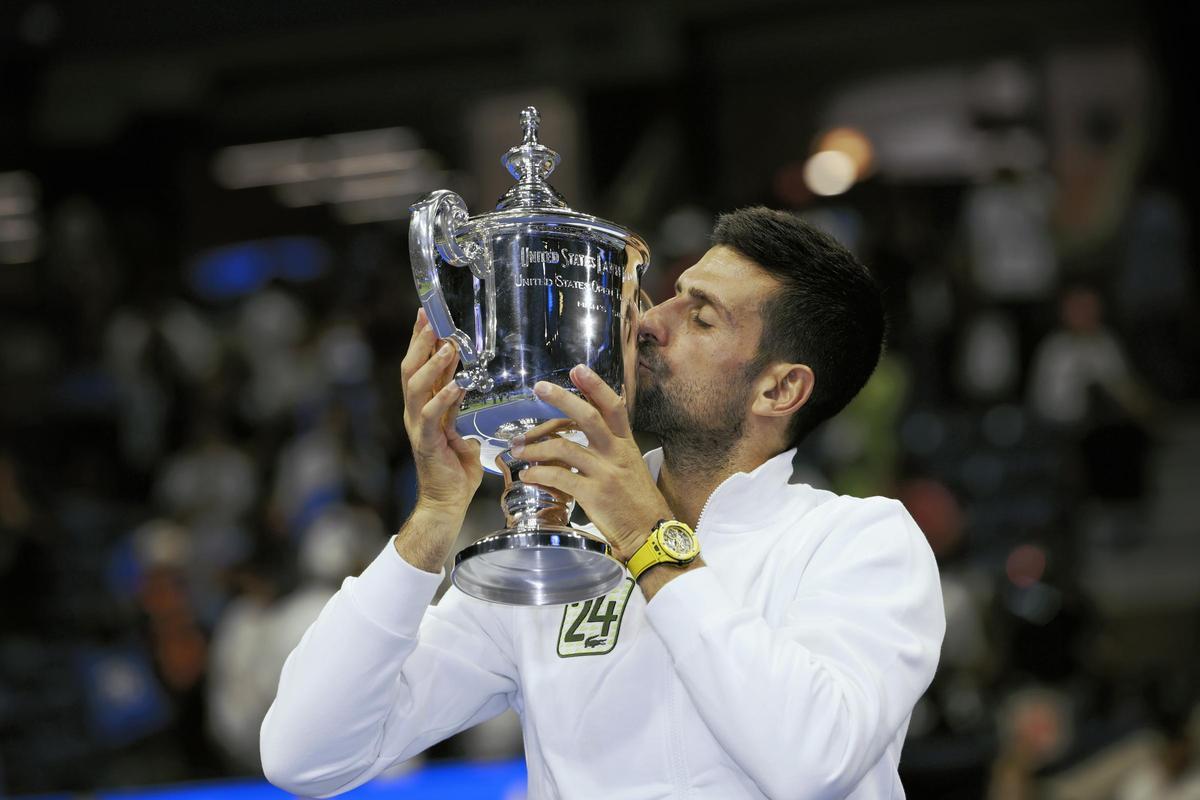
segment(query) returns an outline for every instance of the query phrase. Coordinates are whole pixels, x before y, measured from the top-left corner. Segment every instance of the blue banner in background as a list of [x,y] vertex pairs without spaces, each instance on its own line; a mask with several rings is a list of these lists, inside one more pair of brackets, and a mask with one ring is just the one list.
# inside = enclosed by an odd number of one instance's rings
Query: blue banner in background
[[[414,771],[390,778],[378,779],[340,796],[352,800],[522,800],[526,797],[527,775],[524,760],[478,763],[459,762],[430,764]],[[261,781],[240,780],[199,784],[93,792],[87,796],[100,800],[285,800],[294,796]],[[23,800],[70,800],[77,795],[67,794],[25,796]]]
[[295,283],[304,283],[320,277],[328,270],[333,257],[329,247],[317,238],[305,236],[287,236],[236,243],[210,249],[193,258],[187,270],[190,287],[201,297],[216,301],[235,299],[260,290],[273,278]]

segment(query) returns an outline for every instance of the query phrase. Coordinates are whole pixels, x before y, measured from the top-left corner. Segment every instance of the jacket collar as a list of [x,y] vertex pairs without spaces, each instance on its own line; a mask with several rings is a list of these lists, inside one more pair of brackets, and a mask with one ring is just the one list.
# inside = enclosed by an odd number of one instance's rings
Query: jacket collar
[[[785,502],[785,495],[794,472],[793,463],[797,450],[792,448],[767,460],[750,472],[738,472],[729,476],[719,484],[709,497],[703,509],[698,527],[702,527],[704,532],[734,533],[756,530],[787,511],[795,515],[798,510],[791,502]],[[664,459],[662,448],[657,448],[644,454],[644,460],[656,482]],[[815,505],[814,490],[804,484],[795,484],[794,488],[803,489],[809,506]]]

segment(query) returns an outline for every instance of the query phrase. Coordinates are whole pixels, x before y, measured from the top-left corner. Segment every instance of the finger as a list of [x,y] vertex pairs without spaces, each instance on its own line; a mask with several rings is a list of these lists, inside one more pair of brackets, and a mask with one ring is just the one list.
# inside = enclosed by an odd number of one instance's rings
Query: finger
[[566,466],[575,468],[585,475],[595,474],[600,462],[595,452],[576,443],[560,437],[553,437],[549,439],[528,444],[514,446],[512,453],[522,460],[533,463],[557,462]]
[[461,398],[463,391],[457,384],[449,383],[433,396],[423,407],[420,412],[418,434],[422,445],[428,446],[436,444],[438,438],[444,438],[442,422],[445,416],[453,404],[457,403]]
[[[452,344],[453,349],[447,362],[445,370],[441,378],[447,381],[451,380],[458,369],[461,359],[457,344]],[[444,341],[450,342],[453,340],[445,340]]]
[[478,456],[480,449],[480,442],[475,439],[467,439],[454,432],[453,436],[448,437],[449,444],[454,451],[460,454],[473,453]]
[[518,477],[522,482],[535,484],[564,492],[578,500],[578,491],[582,486],[582,478],[565,467],[541,464],[531,466],[521,470]]
[[412,337],[407,351],[401,365],[401,371],[403,386],[407,391],[407,385],[413,374],[428,361],[436,340],[436,335],[430,326],[422,322],[419,313],[418,324]]
[[613,435],[598,411],[584,399],[561,387],[546,381],[538,381],[534,387],[534,393],[543,401],[555,407],[576,423],[577,427],[587,435],[590,446],[602,447]]
[[625,437],[632,436],[626,407],[623,399],[596,373],[584,364],[579,364],[571,370],[570,376],[573,383],[600,413],[608,427],[616,436]]
[[[448,338],[439,341],[435,347],[433,356],[430,361],[430,367],[433,372],[432,384],[430,388],[431,395],[441,390],[446,384],[453,381],[459,362],[459,356],[456,343]],[[447,355],[443,348],[448,345],[450,349]]]
[[[460,402],[453,404],[445,416],[444,422],[444,426],[449,436],[458,437],[455,427],[455,423],[461,408],[461,399],[465,394],[465,389],[460,395]],[[442,384],[438,388],[439,392],[446,385],[454,383],[454,375],[458,365],[457,350],[455,357],[451,359],[447,369],[442,378]]]
[[423,407],[436,392],[454,382],[448,381],[439,386],[439,378],[450,369],[455,357],[455,349],[451,341],[447,341],[408,379],[405,399],[406,409],[416,411]]
[[439,380],[439,375],[443,373],[445,363],[452,360],[452,345],[446,343],[436,351],[433,355],[408,381],[408,392],[404,399],[404,412],[412,419],[417,419],[423,413],[428,402],[447,386],[455,386],[454,381]]
[[413,332],[415,335],[427,322],[427,315],[423,306],[419,308],[415,317]]
[[523,437],[525,442],[532,442],[547,438],[564,432],[578,430],[575,421],[568,418],[555,418],[540,424],[526,432]]
[[465,439],[460,436],[455,435],[449,442],[451,448],[459,457],[460,461],[463,465],[480,466],[479,461],[481,446],[479,440],[469,439]]

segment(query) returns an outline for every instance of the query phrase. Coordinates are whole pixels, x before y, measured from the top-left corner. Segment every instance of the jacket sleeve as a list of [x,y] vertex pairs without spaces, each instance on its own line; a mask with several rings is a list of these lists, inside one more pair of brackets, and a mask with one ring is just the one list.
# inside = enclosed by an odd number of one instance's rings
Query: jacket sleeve
[[850,793],[890,745],[933,677],[946,624],[936,566],[924,537],[901,504],[874,497],[846,514],[805,565],[799,565],[794,599],[777,624],[771,624],[755,610],[742,607],[727,594],[711,566],[682,574],[662,587],[647,606],[647,616],[668,649],[679,677],[708,727],[729,754],[769,797],[838,798]]
[[452,587],[437,606],[428,607],[442,576],[421,571],[402,560],[391,542],[359,578],[347,578],[284,664],[276,697],[261,727],[260,748],[264,773],[271,783],[297,795],[325,797],[356,788],[395,763],[417,754],[436,742],[505,711],[517,689],[516,672],[507,643],[509,620],[502,609],[472,599]]

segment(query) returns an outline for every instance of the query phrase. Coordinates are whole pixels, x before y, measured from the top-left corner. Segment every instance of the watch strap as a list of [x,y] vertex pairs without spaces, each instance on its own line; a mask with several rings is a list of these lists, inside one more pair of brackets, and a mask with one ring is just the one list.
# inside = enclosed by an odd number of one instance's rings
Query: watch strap
[[684,565],[691,562],[694,558],[683,561],[669,554],[662,545],[659,537],[662,527],[672,520],[660,519],[655,525],[647,539],[630,558],[627,563],[627,567],[635,581],[648,569],[656,564],[665,563]]
[[629,559],[627,566],[635,582],[642,573],[656,564],[672,560],[661,547],[657,540],[657,526],[649,537]]

